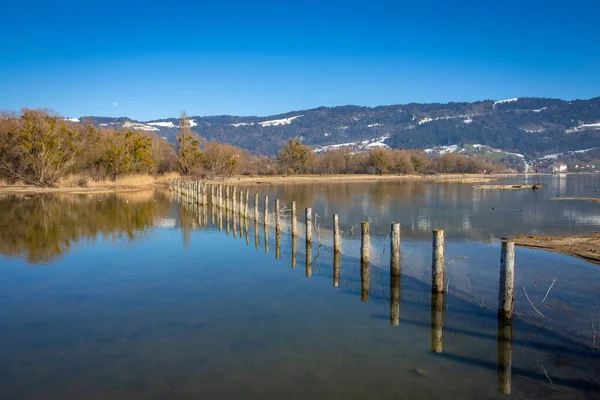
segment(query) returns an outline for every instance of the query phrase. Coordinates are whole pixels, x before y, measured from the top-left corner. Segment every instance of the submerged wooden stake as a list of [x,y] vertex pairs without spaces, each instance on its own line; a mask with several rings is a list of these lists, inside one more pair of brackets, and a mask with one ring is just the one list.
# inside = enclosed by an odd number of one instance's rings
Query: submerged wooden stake
[[279,205],[280,207],[280,203],[279,199],[276,199],[275,202],[275,220],[276,232],[280,232],[281,230],[280,212]]
[[497,357],[498,379],[498,389],[500,393],[506,395],[511,394],[512,378],[512,369],[513,335],[512,326],[505,318],[499,318],[498,321],[497,346]]
[[259,217],[259,197],[258,192],[255,192],[254,199],[254,217],[255,221],[258,221]]
[[268,206],[268,195],[265,196],[264,207],[264,224],[267,225],[268,225],[269,221]]
[[296,207],[296,202],[292,200],[291,207],[291,230],[292,236],[296,236],[297,234],[297,220],[296,216],[297,212]]
[[305,211],[305,215],[306,235],[306,242],[308,243],[312,243],[312,209],[310,208],[306,208]]
[[499,299],[498,316],[508,321],[512,319],[514,304],[514,273],[515,251],[515,243],[513,239],[503,238],[501,244],[501,262],[499,284],[499,288],[498,301]]
[[437,293],[443,293],[445,289],[444,284],[445,249],[444,232],[442,229],[435,229],[433,232],[433,240],[432,263],[432,292]]
[[390,255],[390,272],[391,276],[398,277],[400,276],[400,225],[398,222],[394,222],[391,224]]
[[370,241],[369,222],[361,222],[361,263],[370,262]]
[[341,236],[339,226],[339,219],[338,214],[334,214],[333,217],[333,230],[334,250],[334,254],[336,253],[340,253],[341,251]]

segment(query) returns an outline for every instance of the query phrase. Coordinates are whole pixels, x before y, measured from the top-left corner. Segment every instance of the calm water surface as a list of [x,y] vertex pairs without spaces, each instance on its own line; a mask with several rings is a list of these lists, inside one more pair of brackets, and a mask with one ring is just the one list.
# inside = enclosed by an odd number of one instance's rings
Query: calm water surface
[[[541,191],[479,192],[466,185],[405,182],[247,186],[260,194],[261,211],[264,194],[281,200],[282,208],[295,199],[300,210],[312,206],[318,231],[308,255],[302,234],[294,242],[288,232],[289,212],[285,210],[282,234],[251,219],[230,218],[212,208],[198,208],[166,191],[78,196],[0,196],[0,343],[0,390],[3,399],[258,399],[269,398],[302,399],[487,399],[511,397],[517,399],[600,399],[600,336],[600,266],[555,253],[518,248],[516,268],[516,315],[512,328],[497,323],[496,314],[500,249],[498,238],[519,233],[570,233],[600,229],[600,205],[586,202],[550,200],[557,197],[596,197],[600,179],[588,176],[531,177],[548,185]],[[437,297],[430,294],[431,232],[434,227],[446,229],[448,295]],[[368,301],[361,301],[361,287],[358,230],[362,219],[371,222],[373,249]],[[391,220],[402,223],[402,275],[399,290],[390,290],[388,235]],[[331,247],[331,217],[338,212],[344,237],[336,288]]]

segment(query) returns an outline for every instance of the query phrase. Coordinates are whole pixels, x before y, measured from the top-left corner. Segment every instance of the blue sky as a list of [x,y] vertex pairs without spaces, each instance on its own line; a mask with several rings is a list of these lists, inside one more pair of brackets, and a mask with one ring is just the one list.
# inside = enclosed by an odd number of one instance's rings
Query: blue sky
[[178,116],[185,109],[189,115],[269,115],[307,108],[353,104],[370,106],[414,102],[468,101],[526,96],[558,97],[566,99],[600,97],[600,34],[596,29],[600,6],[599,1],[441,1],[301,1],[197,1],[94,2],[13,0],[1,6],[0,27],[3,43],[0,49],[0,109],[51,108],[65,116],[124,116],[144,120]]

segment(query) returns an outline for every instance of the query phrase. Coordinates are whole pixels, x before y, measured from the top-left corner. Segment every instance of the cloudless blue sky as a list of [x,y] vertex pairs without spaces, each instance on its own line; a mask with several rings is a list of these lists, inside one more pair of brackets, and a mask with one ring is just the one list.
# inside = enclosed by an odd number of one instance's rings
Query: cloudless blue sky
[[369,106],[415,102],[469,101],[527,96],[558,97],[566,99],[600,97],[600,33],[597,28],[600,0],[421,1],[210,1],[56,1],[6,0],[0,10],[0,109],[51,108],[65,116],[124,116],[145,120],[178,116],[183,109],[190,115],[268,115],[308,108],[352,104]]

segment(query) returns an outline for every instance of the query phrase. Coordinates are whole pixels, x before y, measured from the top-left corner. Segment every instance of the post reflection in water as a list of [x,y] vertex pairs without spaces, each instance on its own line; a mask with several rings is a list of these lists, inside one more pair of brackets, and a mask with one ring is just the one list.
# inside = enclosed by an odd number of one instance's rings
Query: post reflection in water
[[501,394],[511,394],[512,376],[512,367],[513,335],[512,324],[509,322],[499,317],[498,322],[497,345],[497,363],[498,385],[498,389]]
[[264,230],[264,234],[265,250],[265,254],[268,254],[269,250],[268,240],[269,232],[269,228],[268,224],[263,224]]
[[255,242],[255,246],[257,250],[260,248],[259,228],[258,222],[255,218],[254,223]]
[[432,293],[431,298],[431,351],[435,353],[442,353],[443,345],[443,337],[444,315],[444,305],[445,299],[443,293]]
[[398,326],[400,318],[400,310],[401,288],[401,277],[394,275],[390,275],[390,324],[393,326]]
[[307,241],[306,244],[306,249],[305,266],[306,270],[305,274],[307,278],[312,276],[312,242]]
[[226,210],[225,218],[226,220],[226,234],[229,235],[230,229],[230,214],[228,210]]
[[249,231],[248,222],[247,218],[244,218],[244,232],[246,240],[246,244],[248,247],[250,243],[249,240]]
[[223,214],[222,209],[223,208],[219,207],[218,212],[218,223],[219,231],[222,231],[223,229]]
[[276,259],[280,259],[281,251],[281,232],[280,230],[276,230]]
[[292,265],[292,269],[295,269],[296,267],[297,255],[297,237],[296,235],[292,235],[292,254],[291,259],[292,259],[291,263]]
[[333,287],[339,287],[339,281],[341,273],[341,253],[339,252],[334,251],[333,266]]
[[370,262],[361,262],[361,302],[368,302],[369,298],[370,290]]
[[232,226],[233,236],[234,238],[237,237],[237,216],[235,212],[232,212]]

